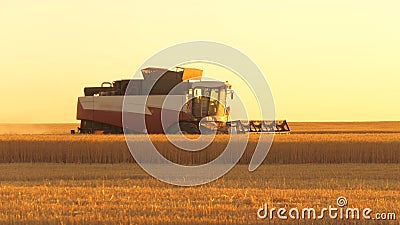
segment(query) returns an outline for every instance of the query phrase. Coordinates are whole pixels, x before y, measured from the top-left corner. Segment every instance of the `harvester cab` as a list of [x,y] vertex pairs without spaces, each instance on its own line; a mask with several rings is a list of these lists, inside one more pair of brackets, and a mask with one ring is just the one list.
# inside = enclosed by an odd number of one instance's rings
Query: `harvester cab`
[[192,114],[195,120],[199,121],[206,117],[211,117],[217,121],[227,121],[226,104],[226,95],[228,87],[231,87],[227,83],[215,81],[203,81],[201,82],[196,82],[192,83],[190,90],[189,88],[188,96],[192,101]]

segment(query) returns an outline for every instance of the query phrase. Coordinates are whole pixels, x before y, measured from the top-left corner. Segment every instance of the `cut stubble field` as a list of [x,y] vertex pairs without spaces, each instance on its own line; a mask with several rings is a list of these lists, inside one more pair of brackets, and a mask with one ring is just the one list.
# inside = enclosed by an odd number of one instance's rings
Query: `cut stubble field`
[[[393,212],[399,215],[400,183],[398,177],[400,170],[399,164],[329,164],[263,165],[257,171],[250,173],[245,165],[239,165],[222,178],[210,184],[197,187],[179,187],[168,185],[150,177],[135,164],[41,164],[0,164],[2,172],[0,176],[1,184],[0,195],[2,199],[0,215],[0,223],[25,224],[290,224],[294,222],[298,224],[365,224],[366,220],[332,220],[328,218],[321,220],[280,220],[276,218],[263,220],[257,219],[257,210],[266,203],[271,207],[299,208],[312,207],[318,210],[329,205],[336,206],[336,199],[342,195],[348,199],[349,207],[370,208],[375,212]],[[396,221],[381,221],[381,224],[397,224]],[[378,221],[368,221],[372,224],[379,224]]]
[[[252,135],[248,146],[239,164],[225,176],[212,183],[198,187],[178,187],[165,184],[147,175],[134,161],[125,143],[125,137],[116,135],[102,136],[72,135],[65,134],[76,124],[52,125],[40,125],[41,130],[30,135],[22,134],[30,131],[11,132],[13,125],[0,125],[0,171],[0,195],[1,201],[0,224],[287,224],[367,224],[398,224],[398,220],[389,221],[345,220],[332,220],[328,218],[321,220],[280,220],[276,218],[263,220],[257,219],[257,210],[266,203],[271,207],[299,208],[312,207],[319,209],[330,205],[335,206],[337,197],[343,196],[348,199],[349,207],[370,208],[375,212],[393,212],[400,216],[400,123],[377,122],[375,123],[291,123],[292,134],[276,135],[270,152],[263,165],[254,172],[248,172],[247,166],[256,145],[258,136]],[[156,135],[151,137],[160,152],[172,161],[190,165],[201,164],[211,160],[220,154],[226,144],[226,136],[219,136],[210,147],[200,152],[192,153],[182,152],[167,143],[164,135]],[[139,135],[134,137],[136,141],[142,141],[144,137]],[[37,125],[32,125],[28,128],[35,130]]]

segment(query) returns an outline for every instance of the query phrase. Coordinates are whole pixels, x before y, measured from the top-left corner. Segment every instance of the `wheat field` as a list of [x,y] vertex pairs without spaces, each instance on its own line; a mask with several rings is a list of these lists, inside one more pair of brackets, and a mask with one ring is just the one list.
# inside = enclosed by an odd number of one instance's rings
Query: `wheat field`
[[[354,133],[334,134],[330,133],[320,134],[302,134],[295,133],[287,135],[275,135],[274,142],[264,163],[296,164],[301,163],[400,163],[400,133]],[[34,162],[57,163],[129,163],[134,161],[127,146],[123,135],[0,135],[0,163]],[[167,138],[163,135],[152,135],[151,139],[159,152],[173,162],[192,165],[197,164],[203,164],[216,158],[225,149],[229,135],[218,135],[212,143],[202,151],[196,152],[183,151],[168,142]],[[248,165],[258,142],[258,135],[251,135],[246,149],[239,163]],[[146,138],[141,135],[130,137],[136,142],[143,142]],[[182,137],[175,137],[176,142],[185,141]],[[142,153],[147,154],[144,148]],[[260,142],[261,147],[264,142]]]
[[[374,212],[392,212],[399,216],[400,202],[400,123],[376,122],[374,123],[290,123],[292,134],[276,135],[272,148],[263,165],[254,172],[247,171],[247,165],[252,155],[258,136],[252,135],[248,146],[240,162],[231,172],[214,182],[198,187],[177,187],[163,183],[146,174],[134,161],[121,135],[68,135],[69,131],[78,125],[74,124],[29,125],[25,130],[23,125],[0,125],[0,195],[0,224],[294,224],[398,224],[398,219],[389,221],[347,220],[286,220],[273,219],[259,220],[256,215],[258,208],[267,202],[270,207],[314,207],[318,209],[335,204],[337,198],[343,196],[347,198],[350,207],[372,208]],[[226,143],[226,136],[220,136],[204,151],[193,153],[184,152],[167,143],[165,136],[155,135],[151,137],[160,153],[172,161],[185,164],[200,164],[212,160],[223,150]],[[133,136],[137,142],[144,140],[142,135]]]

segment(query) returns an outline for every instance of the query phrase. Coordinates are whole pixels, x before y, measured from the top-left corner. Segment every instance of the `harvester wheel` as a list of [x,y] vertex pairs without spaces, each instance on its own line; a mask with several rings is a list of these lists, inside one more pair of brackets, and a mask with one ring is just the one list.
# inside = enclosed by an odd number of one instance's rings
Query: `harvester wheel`
[[[180,134],[178,133],[187,134],[200,134],[200,132],[199,128],[195,124],[188,122],[180,122],[178,128],[178,124],[175,124],[168,128],[167,133],[172,134]],[[179,128],[180,126],[180,130]]]

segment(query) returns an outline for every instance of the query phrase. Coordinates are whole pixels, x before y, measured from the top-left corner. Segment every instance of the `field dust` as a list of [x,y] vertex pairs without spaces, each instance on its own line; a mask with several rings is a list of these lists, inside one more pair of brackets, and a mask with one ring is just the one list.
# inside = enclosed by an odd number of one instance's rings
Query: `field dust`
[[[292,133],[307,133],[305,134],[313,133],[318,134],[331,133],[335,134],[346,133],[400,133],[400,122],[394,121],[389,121],[387,122],[288,122]],[[0,124],[0,134],[63,134],[70,134],[70,130],[77,130],[79,124],[75,123],[66,123],[64,124]]]
[[72,123],[69,123],[65,124],[0,124],[0,135],[4,135],[19,134],[19,135],[26,134],[31,134],[29,135],[36,134],[36,135],[43,134],[48,134],[46,135],[55,134],[69,134],[71,129],[72,130],[76,130],[79,125],[77,124]]

